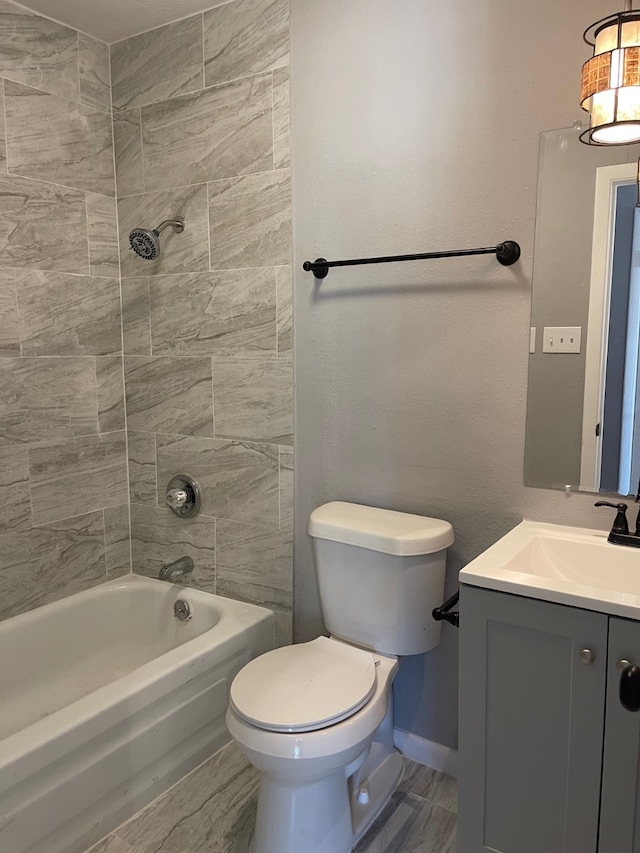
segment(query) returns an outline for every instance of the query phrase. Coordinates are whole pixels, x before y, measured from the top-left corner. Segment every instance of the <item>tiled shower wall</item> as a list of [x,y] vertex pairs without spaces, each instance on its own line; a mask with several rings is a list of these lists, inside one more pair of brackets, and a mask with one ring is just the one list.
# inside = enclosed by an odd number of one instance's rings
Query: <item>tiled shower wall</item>
[[[290,641],[292,586],[292,370],[291,215],[289,116],[288,0],[232,0],[227,4],[112,45],[111,64],[122,277],[124,343],[133,558],[133,571],[156,576],[162,563],[188,553],[196,560],[195,584],[207,590],[272,607],[277,613],[280,643]],[[203,492],[203,513],[193,520],[179,520],[164,506],[165,485],[178,471],[192,475]],[[153,262],[140,259],[128,248],[127,235],[134,226],[150,228],[179,214],[185,218],[185,233],[163,232],[161,257]]]
[[104,43],[0,0],[0,291],[0,618],[5,618],[129,571],[128,504],[118,257],[109,76],[109,47]]

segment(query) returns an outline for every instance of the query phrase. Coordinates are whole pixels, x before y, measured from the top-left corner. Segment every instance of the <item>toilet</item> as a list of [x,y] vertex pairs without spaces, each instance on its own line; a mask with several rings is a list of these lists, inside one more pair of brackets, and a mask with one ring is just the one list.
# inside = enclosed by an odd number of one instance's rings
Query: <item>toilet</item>
[[443,602],[446,550],[454,541],[452,526],[442,520],[344,502],[332,502],[314,509],[309,520],[323,619],[330,636],[273,650],[249,662],[233,680],[226,720],[230,733],[248,759],[261,773],[256,822],[250,853],[349,853],[383,808],[402,778],[403,760],[393,745],[392,681],[398,669],[398,656],[425,653],[439,644],[441,624],[432,619],[432,610]]

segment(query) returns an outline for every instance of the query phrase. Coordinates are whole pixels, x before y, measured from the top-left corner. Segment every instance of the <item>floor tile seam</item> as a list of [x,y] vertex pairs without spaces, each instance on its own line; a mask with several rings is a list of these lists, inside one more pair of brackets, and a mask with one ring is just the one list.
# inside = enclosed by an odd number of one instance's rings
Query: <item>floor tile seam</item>
[[[193,776],[217,756],[220,756],[223,751],[229,749],[232,745],[234,741],[230,741],[213,754],[200,763],[199,765],[180,778],[164,791],[160,793],[151,801],[141,808],[112,831],[106,837],[113,835],[120,841],[131,846],[129,842],[119,833],[140,818],[144,814],[150,810],[161,799],[173,791],[180,788],[183,784],[186,784],[188,779]],[[132,848],[130,853],[141,853],[138,847]],[[91,853],[90,850],[85,853]]]
[[457,809],[450,808],[439,803],[431,799],[419,795],[409,791],[405,793],[405,797],[410,800],[415,800],[422,804],[427,804],[457,816]]

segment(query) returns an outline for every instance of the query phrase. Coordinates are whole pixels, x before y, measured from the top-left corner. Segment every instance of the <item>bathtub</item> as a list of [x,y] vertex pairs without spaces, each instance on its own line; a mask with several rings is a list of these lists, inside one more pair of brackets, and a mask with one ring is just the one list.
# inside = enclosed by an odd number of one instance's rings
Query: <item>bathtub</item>
[[[224,720],[230,682],[244,663],[274,647],[274,628],[272,611],[132,574],[0,623],[0,852],[5,853],[81,853],[230,741]],[[174,602],[181,597],[191,606],[192,618],[181,622],[173,615]]]

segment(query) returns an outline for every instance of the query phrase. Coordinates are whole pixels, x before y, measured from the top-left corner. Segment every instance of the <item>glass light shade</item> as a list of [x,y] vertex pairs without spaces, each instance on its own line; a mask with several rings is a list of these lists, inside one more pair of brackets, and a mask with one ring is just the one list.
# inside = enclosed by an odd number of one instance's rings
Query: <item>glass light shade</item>
[[[590,128],[581,135],[581,141],[595,145],[615,145],[628,144],[640,141],[640,15],[636,12],[624,12],[612,16],[594,25],[585,32],[585,39],[594,49],[594,55],[583,65],[581,87],[581,107],[590,113]],[[593,36],[593,41],[587,38],[588,34]]]

